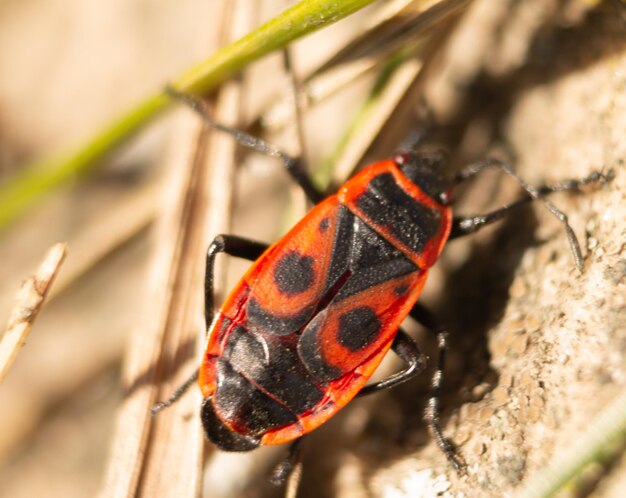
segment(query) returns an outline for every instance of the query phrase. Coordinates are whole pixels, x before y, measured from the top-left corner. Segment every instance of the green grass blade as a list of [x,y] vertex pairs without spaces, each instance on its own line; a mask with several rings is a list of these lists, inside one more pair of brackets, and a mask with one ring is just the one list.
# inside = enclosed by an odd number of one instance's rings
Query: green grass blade
[[[178,90],[195,93],[206,93],[251,62],[273,51],[284,47],[294,40],[337,21],[375,1],[373,0],[302,0],[244,37],[216,52],[212,56],[173,79],[172,84]],[[49,191],[75,177],[87,173],[96,167],[101,159],[171,104],[168,96],[160,92],[151,96],[107,126],[93,138],[66,155],[45,159],[25,167],[16,175],[0,187],[0,230],[12,221]]]
[[22,169],[5,183],[0,185],[0,230],[12,222],[28,208],[37,202],[46,193],[76,177],[92,170],[105,155],[129,137],[151,118],[169,104],[169,97],[159,94],[151,97],[104,129],[93,138],[72,152],[64,156],[51,157],[27,166]]
[[623,441],[626,436],[626,391],[621,391],[609,405],[602,410],[588,426],[584,432],[573,440],[571,446],[564,451],[548,466],[532,476],[522,490],[515,494],[516,498],[549,498],[555,495],[566,483],[579,474],[589,463],[600,460],[606,448],[617,441]]

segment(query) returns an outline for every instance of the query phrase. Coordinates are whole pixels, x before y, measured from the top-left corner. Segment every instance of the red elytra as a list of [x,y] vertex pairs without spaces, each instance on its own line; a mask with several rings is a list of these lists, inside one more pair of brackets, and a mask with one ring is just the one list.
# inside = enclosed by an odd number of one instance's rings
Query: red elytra
[[[225,300],[210,329],[206,351],[199,375],[199,383],[205,400],[202,417],[207,434],[214,443],[225,450],[248,450],[260,445],[282,444],[308,433],[332,417],[360,391],[390,348],[399,327],[417,300],[426,280],[429,267],[435,263],[450,233],[452,217],[451,209],[440,201],[442,192],[435,172],[415,163],[415,157],[399,154],[395,159],[378,162],[366,168],[343,185],[338,192],[317,205],[283,237],[260,256]],[[413,171],[417,184],[410,180],[402,170]],[[421,181],[430,186],[429,194],[417,185]]]

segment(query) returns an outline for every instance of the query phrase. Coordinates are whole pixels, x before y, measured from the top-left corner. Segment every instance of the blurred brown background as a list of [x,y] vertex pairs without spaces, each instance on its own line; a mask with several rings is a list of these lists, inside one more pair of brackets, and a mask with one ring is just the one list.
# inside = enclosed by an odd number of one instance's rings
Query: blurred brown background
[[[500,496],[524,484],[528,477],[551,461],[626,384],[626,231],[624,158],[626,154],[626,16],[623,2],[480,0],[440,47],[419,84],[439,126],[437,138],[451,149],[455,166],[504,150],[524,178],[532,182],[584,176],[592,170],[614,168],[617,178],[608,186],[583,196],[557,196],[555,202],[567,213],[588,257],[583,277],[577,277],[563,230],[540,205],[471,240],[453,244],[433,271],[424,298],[445,319],[452,336],[450,371],[443,401],[445,428],[469,464],[470,476],[463,480],[455,476],[428,436],[420,419],[428,389],[423,378],[374,399],[361,399],[316,434],[306,449],[302,496]],[[96,497],[103,478],[116,409],[122,397],[119,374],[126,339],[146,321],[146,280],[153,247],[150,225],[161,202],[162,168],[179,121],[168,116],[152,126],[96,173],[54,192],[0,235],[0,320],[6,320],[21,281],[33,271],[51,243],[66,239],[71,247],[63,272],[74,276],[45,308],[0,392],[0,497]],[[219,9],[210,1],[121,2],[3,0],[0,13],[0,182],[30,160],[73,146],[186,67],[206,57]],[[265,158],[248,159],[239,176],[233,231],[270,242],[284,229],[290,185],[278,166]],[[267,486],[265,476],[280,454],[272,451],[251,455],[214,455],[209,448],[204,496],[271,496],[281,493]],[[329,155],[373,81],[371,74],[308,112],[304,120],[308,163],[316,165]],[[377,5],[295,46],[293,56],[297,71],[304,74],[361,31],[377,10]],[[244,121],[251,120],[286,87],[277,55],[248,71]],[[570,496],[618,497],[626,495],[626,462],[619,451],[570,490]],[[490,177],[468,191],[460,211],[483,211],[516,195],[515,185]],[[282,10],[283,1],[264,1],[255,6],[259,22]],[[115,244],[110,242],[131,217],[137,222]],[[273,138],[292,150],[294,140],[292,131]],[[369,154],[376,158],[392,152],[394,147],[382,145]],[[231,282],[247,263],[230,264]],[[432,338],[416,331],[432,356]],[[95,252],[98,260],[81,266]]]

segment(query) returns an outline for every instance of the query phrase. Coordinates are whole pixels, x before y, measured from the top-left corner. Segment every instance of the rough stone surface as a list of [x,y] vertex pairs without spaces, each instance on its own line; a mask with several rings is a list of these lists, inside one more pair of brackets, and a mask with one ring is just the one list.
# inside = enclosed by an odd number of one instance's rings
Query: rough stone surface
[[[423,381],[412,382],[372,403],[365,431],[345,452],[360,459],[361,489],[369,490],[367,496],[507,496],[553,460],[626,385],[626,138],[626,12],[616,1],[590,8],[579,2],[507,1],[500,12],[488,1],[477,2],[447,50],[428,90],[431,105],[447,128],[443,139],[458,144],[454,155],[459,165],[502,150],[521,176],[532,184],[586,176],[594,170],[615,171],[613,182],[579,195],[558,194],[551,200],[567,213],[584,251],[584,270],[579,276],[562,227],[539,202],[467,241],[451,243],[432,278],[444,278],[441,292],[425,293],[428,303],[445,319],[451,333],[451,350],[443,402],[445,431],[457,444],[468,466],[467,476],[459,478],[429,438],[420,419],[427,388]],[[598,497],[621,496],[626,486],[622,460],[597,469],[575,496],[587,496],[592,488]],[[500,191],[509,199],[517,195],[509,180],[480,182],[469,190],[460,210],[470,213],[501,202]],[[341,483],[342,471],[325,475]]]

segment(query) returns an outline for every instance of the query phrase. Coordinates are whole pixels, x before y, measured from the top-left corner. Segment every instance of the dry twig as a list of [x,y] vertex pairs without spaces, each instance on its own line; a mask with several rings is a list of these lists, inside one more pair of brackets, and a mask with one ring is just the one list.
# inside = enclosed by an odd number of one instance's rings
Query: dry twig
[[[187,112],[182,118],[177,144],[170,161],[165,206],[159,223],[146,312],[147,322],[138,330],[128,351],[125,376],[129,391],[119,411],[113,446],[102,496],[163,496],[194,497],[200,495],[203,457],[203,437],[198,419],[199,407],[198,392],[193,389],[177,403],[154,419],[150,417],[150,407],[158,399],[165,399],[183,382],[196,367],[198,361],[193,353],[196,340],[202,336],[202,291],[205,253],[212,236],[228,230],[235,145],[230,137],[209,134],[195,115]],[[251,11],[243,5],[223,2],[215,16],[216,28],[207,32],[220,33],[223,38],[234,38],[249,29]],[[237,115],[241,99],[239,85],[235,81],[223,87],[216,101],[214,115],[222,122],[227,122]],[[227,14],[231,22],[223,22]]]
[[66,255],[67,245],[63,243],[58,243],[49,250],[36,273],[25,281],[18,295],[18,301],[9,319],[7,328],[0,341],[0,382],[2,381],[13,363],[21,347],[24,343],[30,331],[32,326],[40,311],[50,288]]

